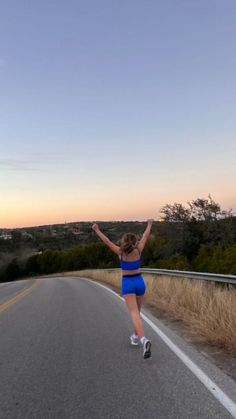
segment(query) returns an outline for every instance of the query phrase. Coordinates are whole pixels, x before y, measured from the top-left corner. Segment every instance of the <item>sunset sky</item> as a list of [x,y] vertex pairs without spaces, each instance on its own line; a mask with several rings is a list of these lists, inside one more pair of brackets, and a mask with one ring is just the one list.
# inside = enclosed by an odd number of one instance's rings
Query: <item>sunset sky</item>
[[0,10],[0,227],[9,228],[76,221],[109,220],[144,220],[148,218],[158,218],[160,207],[177,202],[185,204],[192,199],[207,198],[208,194],[225,209],[236,208],[236,47],[236,0],[128,0],[124,1],[104,0],[42,0],[38,2],[12,0],[1,2]]

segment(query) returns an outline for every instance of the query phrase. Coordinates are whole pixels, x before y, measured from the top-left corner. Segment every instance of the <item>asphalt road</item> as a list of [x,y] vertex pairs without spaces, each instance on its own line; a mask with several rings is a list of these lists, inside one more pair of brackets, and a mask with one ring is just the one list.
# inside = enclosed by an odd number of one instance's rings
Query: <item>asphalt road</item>
[[[152,357],[144,361],[141,347],[130,346],[131,323],[124,302],[108,291],[95,283],[78,278],[60,278],[30,280],[0,285],[0,419],[23,419],[112,418],[138,418],[222,419],[233,417],[170,349],[148,324],[144,323],[146,334],[152,341]],[[232,391],[232,381],[229,385]]]

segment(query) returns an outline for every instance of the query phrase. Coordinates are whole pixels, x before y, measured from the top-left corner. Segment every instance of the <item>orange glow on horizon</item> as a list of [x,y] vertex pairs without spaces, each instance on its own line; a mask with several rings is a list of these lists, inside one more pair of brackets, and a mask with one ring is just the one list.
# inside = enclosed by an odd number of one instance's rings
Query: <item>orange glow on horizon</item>
[[[109,199],[99,198],[101,199],[93,199],[89,197],[80,201],[76,198],[64,200],[55,199],[51,202],[45,201],[43,206],[41,202],[31,201],[17,202],[9,206],[7,205],[1,207],[0,228],[19,228],[46,225],[59,224],[84,221],[84,222],[101,221],[125,221],[138,220],[143,221],[150,218],[160,221],[161,218],[160,209],[168,203],[172,204],[175,202],[183,203],[187,207],[187,202],[197,197],[189,198],[185,196],[182,200],[180,193],[171,199],[167,197],[167,193],[159,193],[159,198],[153,198],[153,194],[149,193],[141,197],[138,195],[132,197],[124,196],[121,199],[110,195]],[[220,203],[221,208],[228,210],[236,207],[233,203],[234,199],[225,199],[223,203],[213,195],[211,196],[215,201]],[[204,196],[199,193],[198,196]]]

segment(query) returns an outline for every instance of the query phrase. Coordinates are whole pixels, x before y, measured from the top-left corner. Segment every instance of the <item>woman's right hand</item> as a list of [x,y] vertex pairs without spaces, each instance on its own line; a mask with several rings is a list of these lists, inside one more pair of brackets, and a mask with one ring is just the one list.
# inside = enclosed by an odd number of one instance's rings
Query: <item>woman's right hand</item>
[[147,222],[148,224],[152,224],[154,220],[155,219],[148,219]]

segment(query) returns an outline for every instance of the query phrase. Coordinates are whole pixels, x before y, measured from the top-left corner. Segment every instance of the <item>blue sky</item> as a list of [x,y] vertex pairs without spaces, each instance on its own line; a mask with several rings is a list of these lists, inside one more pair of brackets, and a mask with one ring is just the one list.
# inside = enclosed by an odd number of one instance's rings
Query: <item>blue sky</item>
[[48,1],[34,2],[14,0],[0,3],[0,133],[1,226],[9,227],[79,220],[157,218],[159,209],[167,203],[183,202],[210,194],[223,207],[236,209],[235,177],[236,89],[236,2],[212,0],[134,1]]

